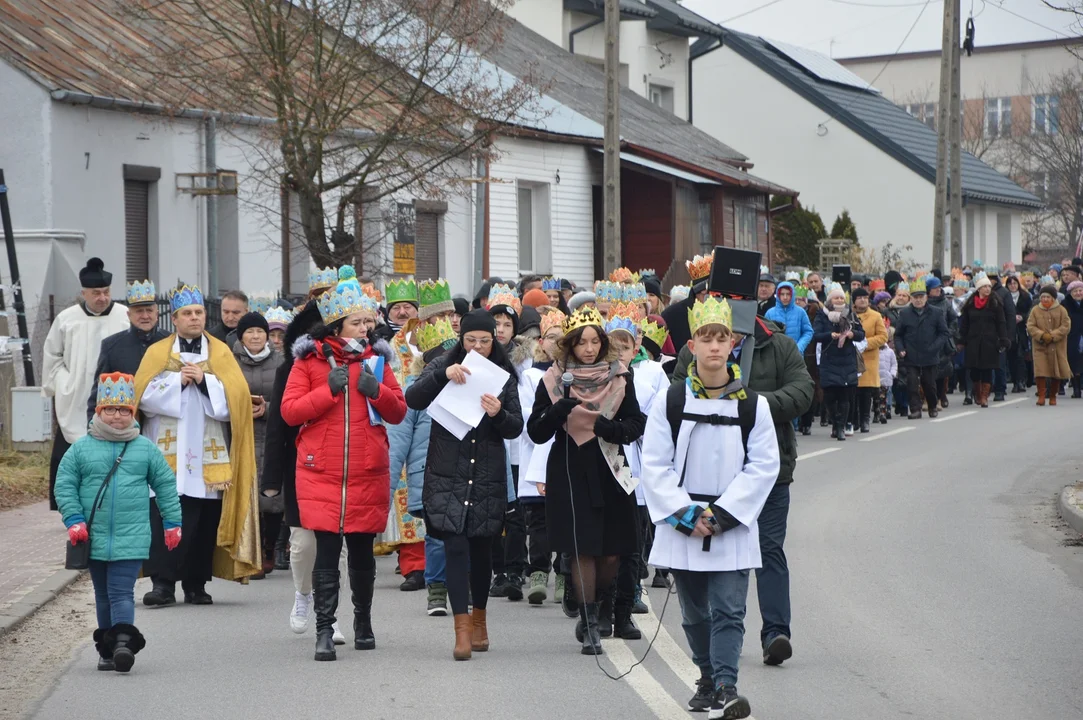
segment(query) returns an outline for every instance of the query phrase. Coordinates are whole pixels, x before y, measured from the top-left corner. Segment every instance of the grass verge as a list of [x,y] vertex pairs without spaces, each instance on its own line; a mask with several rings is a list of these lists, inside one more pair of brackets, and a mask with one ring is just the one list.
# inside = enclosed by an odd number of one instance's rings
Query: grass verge
[[0,510],[5,510],[48,499],[48,482],[51,451],[47,449],[42,451],[31,453],[9,452],[0,452]]

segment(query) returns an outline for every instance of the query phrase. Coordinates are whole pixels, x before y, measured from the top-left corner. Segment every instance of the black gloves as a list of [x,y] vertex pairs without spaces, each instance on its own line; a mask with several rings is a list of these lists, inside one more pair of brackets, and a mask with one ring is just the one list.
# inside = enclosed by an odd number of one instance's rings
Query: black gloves
[[380,384],[371,371],[368,366],[362,363],[362,371],[358,379],[357,388],[360,393],[371,399],[375,399],[379,392],[379,388]]
[[623,444],[623,432],[620,424],[599,414],[595,422],[593,430],[595,435],[599,438],[607,442],[614,444]]
[[570,398],[561,398],[554,403],[548,412],[556,422],[563,423],[571,413],[573,408],[581,404],[580,399],[568,397]]
[[713,514],[714,525],[717,526],[716,534],[721,533],[736,528],[741,524],[734,516],[724,509],[712,503],[709,506]]
[[330,371],[327,382],[332,394],[337,395],[344,392],[349,380],[349,374],[348,369],[345,365],[340,365],[335,367]]

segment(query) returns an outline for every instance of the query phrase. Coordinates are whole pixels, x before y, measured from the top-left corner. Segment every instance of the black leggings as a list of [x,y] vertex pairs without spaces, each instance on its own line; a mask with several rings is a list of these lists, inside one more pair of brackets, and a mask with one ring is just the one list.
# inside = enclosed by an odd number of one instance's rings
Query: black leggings
[[473,607],[479,610],[486,609],[492,569],[492,551],[494,537],[468,537],[464,535],[449,535],[444,538],[444,547],[446,558],[446,583],[453,614],[457,615],[466,614],[468,606],[468,586],[473,602]]
[[338,571],[341,552],[344,538],[348,551],[348,566],[351,571],[364,571],[375,572],[375,561],[373,553],[374,534],[366,533],[348,533],[344,535],[335,532],[315,531],[316,545],[316,555],[314,563],[314,571]]
[[845,425],[849,416],[849,410],[854,392],[854,387],[823,387],[824,400],[824,404],[830,413],[833,423],[836,428],[840,428]]

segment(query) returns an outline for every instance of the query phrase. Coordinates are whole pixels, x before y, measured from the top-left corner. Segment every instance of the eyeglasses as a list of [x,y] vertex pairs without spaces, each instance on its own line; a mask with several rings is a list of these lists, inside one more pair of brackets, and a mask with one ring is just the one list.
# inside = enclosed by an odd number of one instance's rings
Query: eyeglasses
[[464,347],[488,347],[492,345],[493,341],[492,337],[476,338],[467,336],[463,338],[463,343]]
[[106,407],[101,410],[102,415],[112,416],[131,417],[132,413],[131,409],[124,407]]

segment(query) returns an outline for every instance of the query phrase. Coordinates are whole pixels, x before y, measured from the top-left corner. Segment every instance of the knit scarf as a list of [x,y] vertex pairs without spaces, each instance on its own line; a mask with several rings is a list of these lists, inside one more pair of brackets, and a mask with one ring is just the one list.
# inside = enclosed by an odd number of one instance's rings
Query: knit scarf
[[600,414],[612,420],[623,401],[626,386],[625,369],[619,362],[601,362],[585,365],[572,362],[566,368],[555,362],[546,372],[542,380],[553,403],[564,397],[564,388],[560,380],[565,370],[573,375],[573,381],[568,395],[581,401],[571,412],[565,426],[568,434],[580,447],[594,438],[594,423]]
[[261,352],[254,354],[245,347],[243,347],[244,351],[251,360],[258,362],[264,360],[271,354],[272,350],[271,345],[266,345]]
[[988,297],[983,297],[979,295],[974,297],[974,302],[976,309],[980,310],[984,309],[988,301]]
[[118,429],[111,426],[103,420],[100,414],[95,414],[91,422],[88,432],[91,436],[97,439],[109,442],[128,442],[134,439],[140,435],[140,427],[138,423],[133,421],[129,427],[124,429]]
[[[741,377],[740,366],[734,362],[727,362],[727,369],[730,375],[730,380],[723,387],[719,398],[723,399],[742,400],[748,398]],[[706,387],[698,375],[694,358],[689,364],[686,382],[696,399],[712,399]]]

